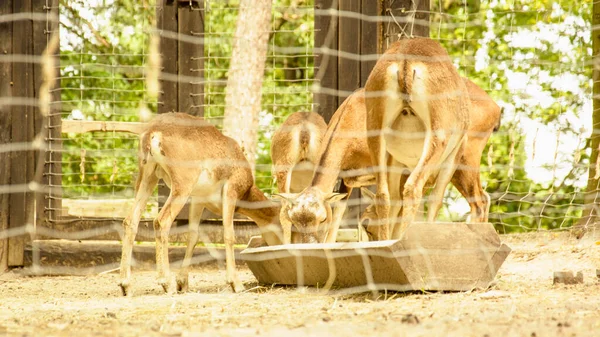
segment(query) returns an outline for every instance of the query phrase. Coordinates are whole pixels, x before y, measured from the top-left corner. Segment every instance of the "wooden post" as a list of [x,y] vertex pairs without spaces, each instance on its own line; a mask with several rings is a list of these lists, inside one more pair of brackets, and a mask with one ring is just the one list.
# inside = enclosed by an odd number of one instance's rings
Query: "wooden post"
[[[360,87],[361,83],[361,45],[361,20],[341,14],[338,20],[339,29],[338,38],[338,46],[341,54],[338,58],[338,90],[340,91],[338,101],[338,106],[350,95],[343,92],[351,93]],[[361,1],[341,1],[339,5],[340,11],[351,12],[358,14],[361,12]]]
[[[161,34],[160,40],[161,62],[161,73],[168,76],[177,76],[177,66],[178,44],[177,40],[165,34]],[[160,91],[158,101],[158,113],[175,112],[179,110],[178,101],[178,82],[170,79],[166,79],[160,78]],[[177,4],[171,3],[169,5],[167,0],[162,0],[162,6],[158,6],[156,10],[157,24],[157,29],[170,33],[178,33],[177,16]]]
[[[0,144],[8,144],[11,140],[11,107],[8,105],[0,105]],[[0,83],[0,97],[6,98],[12,96],[12,63],[5,61],[0,64],[0,76],[3,80]],[[6,56],[12,54],[12,33],[13,25],[12,21],[0,23],[0,55]],[[9,214],[10,210],[9,206],[10,194],[0,194],[0,232],[4,232],[9,228],[10,220]],[[11,152],[4,152],[0,154],[0,186],[6,186],[10,184]],[[0,239],[0,273],[8,269],[8,239]],[[0,1],[0,16],[12,13],[12,0]]]
[[[160,79],[161,88],[159,98],[158,113],[174,112],[175,111],[188,113],[197,116],[204,116],[204,87],[203,83],[204,77],[204,43],[196,43],[180,40],[169,35],[173,34],[186,35],[186,37],[200,38],[204,36],[204,0],[184,1],[162,0],[162,6],[158,6],[156,12],[158,29],[168,32],[170,34],[161,34],[160,43],[162,73],[171,79]],[[169,194],[169,188],[161,182],[158,189],[159,197],[159,208],[163,205]],[[187,219],[189,211],[187,204],[178,215],[176,219]],[[174,76],[178,77],[178,81],[171,80]]]
[[[34,134],[34,89],[33,64],[29,62],[15,62],[12,66],[12,82],[13,86],[12,97],[30,100],[23,105],[12,105],[12,119],[11,138],[13,143],[32,142]],[[31,214],[34,210],[33,193],[25,191],[10,194],[10,229],[21,229],[26,226]],[[34,151],[13,151],[11,163],[11,179],[10,184],[14,186],[19,185],[24,186],[33,180],[34,170]],[[19,20],[13,22],[12,53],[18,55],[33,55],[32,30],[32,20]],[[8,266],[23,266],[23,257],[26,235],[9,237]],[[31,0],[13,1],[13,13],[29,13],[33,10]]]
[[[54,21],[33,20],[25,18],[0,24],[0,53],[7,56],[15,55],[16,63],[5,59],[0,66],[0,96],[6,99],[12,98],[24,101],[22,104],[0,106],[0,143],[6,144],[15,143],[32,143],[37,136],[45,140],[51,127],[43,127],[45,121],[36,104],[43,78],[40,63],[19,59],[25,56],[40,56],[46,47],[50,33],[58,28],[58,23]],[[0,185],[14,187],[15,191],[9,194],[0,195],[0,231],[11,229],[17,231],[24,231],[26,225],[33,226],[37,219],[46,220],[44,195],[29,190],[28,184],[34,181],[43,185],[50,184],[51,174],[42,179],[44,171],[41,165],[37,171],[37,162],[43,159],[52,161],[48,152],[44,153],[32,150],[14,150],[0,154]],[[23,266],[25,244],[30,238],[29,234],[11,235],[8,239],[0,240],[0,271],[5,271],[9,266]],[[23,1],[5,1],[0,4],[0,15],[7,14],[47,13],[49,11],[58,12],[58,0],[25,0]],[[56,114],[57,118],[48,118],[57,125],[60,123],[60,115]],[[61,96],[53,96],[56,102]],[[61,161],[59,156],[53,160]],[[54,95],[60,95],[58,89]],[[55,139],[61,135],[54,134]],[[36,210],[36,199],[39,204]]]
[[[179,111],[188,113],[197,116],[203,116],[203,109],[204,97],[202,80],[204,80],[204,43],[192,43],[179,40],[177,52],[178,60],[178,73],[180,77],[178,92],[178,99]],[[180,3],[178,10],[178,20],[177,22],[179,34],[187,35],[201,39],[204,35],[204,5],[203,1],[185,2]]]
[[[376,21],[367,20],[363,20],[359,23],[361,24],[360,45],[360,54],[363,59],[360,63],[360,86],[364,87],[368,78],[368,77],[376,62],[376,57],[380,52],[378,49],[378,38],[374,38],[379,35],[378,24]],[[366,15],[373,19],[379,15],[379,6],[378,1],[373,1],[363,0],[361,11],[363,15]]]
[[[338,59],[337,55],[338,47],[338,17],[329,15],[324,13],[315,13],[315,20],[314,24],[315,30],[314,44],[315,48],[329,48],[329,53],[319,52],[315,53],[315,76],[321,76],[316,79],[322,89],[314,94],[314,101],[316,105],[316,110],[325,120],[328,123],[338,106],[338,96],[322,91],[325,90],[338,90]],[[315,10],[322,11],[332,9],[338,9],[338,0],[315,0]]]

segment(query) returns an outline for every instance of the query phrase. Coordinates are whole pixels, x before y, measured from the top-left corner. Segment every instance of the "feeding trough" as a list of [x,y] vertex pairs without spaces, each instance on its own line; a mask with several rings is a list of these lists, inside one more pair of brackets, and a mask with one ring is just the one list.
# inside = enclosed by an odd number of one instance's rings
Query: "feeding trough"
[[493,226],[488,223],[421,223],[417,222],[410,225],[401,239],[384,241],[317,244],[292,244],[276,246],[265,246],[260,237],[253,238],[241,255],[257,279],[262,284],[296,285],[303,286],[323,286],[329,282],[333,287],[346,288],[362,288],[366,290],[382,289],[404,291],[424,290],[435,291],[465,291],[477,288],[487,288],[511,250],[508,246],[502,243]]

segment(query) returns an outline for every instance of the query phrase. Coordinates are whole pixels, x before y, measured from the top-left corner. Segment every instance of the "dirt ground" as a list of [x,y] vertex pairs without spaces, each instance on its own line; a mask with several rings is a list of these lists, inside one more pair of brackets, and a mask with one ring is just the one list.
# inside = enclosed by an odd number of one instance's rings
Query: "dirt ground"
[[[503,236],[504,240],[513,250],[497,275],[495,284],[488,290],[463,293],[382,293],[378,299],[373,299],[371,294],[338,295],[322,294],[313,288],[260,287],[248,269],[243,267],[238,268],[248,291],[234,295],[225,284],[225,272],[216,267],[197,268],[190,274],[190,292],[171,296],[165,295],[155,281],[155,274],[151,271],[133,271],[136,293],[133,298],[123,298],[117,285],[118,273],[89,276],[34,277],[22,275],[24,271],[15,270],[0,276],[0,335],[33,336],[277,336],[561,336],[600,336],[600,281],[594,273],[600,266],[600,246],[590,239],[579,242],[564,233]],[[564,269],[584,272],[584,283],[577,285],[553,285],[552,272]]]

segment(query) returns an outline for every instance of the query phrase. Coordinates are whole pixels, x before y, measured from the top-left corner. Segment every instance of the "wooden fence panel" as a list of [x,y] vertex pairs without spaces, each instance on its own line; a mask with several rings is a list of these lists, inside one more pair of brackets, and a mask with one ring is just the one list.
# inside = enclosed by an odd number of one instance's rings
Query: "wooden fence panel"
[[[11,137],[11,143],[23,143],[32,141],[34,132],[34,91],[33,64],[29,62],[13,62],[12,69],[13,73],[12,80],[12,97],[28,100],[23,104],[12,106]],[[11,151],[11,185],[15,186],[19,185],[23,186],[33,180],[34,151]],[[33,209],[33,194],[29,192],[18,192],[10,194],[10,229],[16,229],[25,226]],[[32,20],[19,20],[13,22],[12,51],[15,55],[33,55],[32,32]],[[9,237],[8,266],[21,266],[23,262],[23,255],[26,238],[25,234]],[[13,1],[13,13],[28,13],[32,11],[32,0]]]
[[[12,96],[12,68],[13,64],[7,60],[0,63],[0,94],[0,99],[7,99]],[[10,105],[0,105],[0,144],[9,144],[11,140],[12,109]],[[12,21],[0,23],[0,55],[12,55],[12,37],[13,25]],[[10,184],[11,162],[11,152],[0,152],[0,186],[7,186]],[[10,222],[10,207],[9,209],[10,193],[0,194],[0,232],[8,230]],[[8,268],[8,239],[0,239],[0,273]],[[0,16],[12,13],[12,0],[5,0],[0,3]]]
[[[203,88],[204,72],[204,43],[195,43],[178,40],[178,73],[180,77],[178,92],[178,97],[179,111],[188,113],[197,116],[203,116],[203,103],[204,99]],[[186,38],[202,38],[204,30],[204,18],[203,11],[204,5],[203,1],[194,1],[190,3],[182,3],[178,9],[178,33],[186,36]]]
[[[315,48],[329,48],[329,53],[315,52],[315,76],[323,75],[319,82],[322,91],[314,93],[314,101],[317,105],[316,110],[328,123],[338,106],[338,96],[322,90],[338,90],[338,59],[337,55],[338,45],[338,17],[324,14],[315,13],[315,20],[314,24],[315,30],[315,40],[314,44]],[[315,9],[320,10],[337,9],[338,0],[315,0]],[[326,42],[329,42],[326,46]]]
[[[167,1],[163,1],[163,5],[157,8],[157,28],[165,32],[160,38],[161,64],[162,67],[161,72],[165,77],[172,77],[177,75],[177,66],[178,44],[177,40],[172,37],[171,33],[178,33],[177,18],[177,5],[173,3],[167,5]],[[158,113],[173,112],[178,111],[178,82],[172,79],[167,79],[160,77],[160,92],[158,102]]]

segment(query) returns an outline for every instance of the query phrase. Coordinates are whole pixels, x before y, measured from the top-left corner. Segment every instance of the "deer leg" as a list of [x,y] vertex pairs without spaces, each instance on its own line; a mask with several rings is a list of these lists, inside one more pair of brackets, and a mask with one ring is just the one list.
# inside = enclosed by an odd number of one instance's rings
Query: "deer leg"
[[222,200],[222,208],[224,231],[224,239],[226,254],[226,280],[234,292],[240,292],[244,290],[244,286],[238,278],[236,271],[234,245],[235,241],[234,224],[234,219],[235,207],[237,199],[236,191],[230,189],[228,182],[223,185]]
[[375,173],[377,191],[373,200],[375,207],[377,218],[375,221],[370,221],[366,230],[372,234],[374,240],[387,240],[389,237],[389,218],[390,200],[387,176],[387,152],[385,148],[385,141],[383,137],[383,130],[381,134],[375,137],[368,138],[368,144],[373,162]]
[[408,178],[410,174],[407,170],[403,170],[399,182],[399,186],[400,204],[400,209],[396,223],[396,225],[391,228],[392,233],[390,238],[396,240],[394,239],[399,239],[401,235],[401,229],[400,222],[402,218],[401,217],[403,210],[404,201],[403,199],[404,191],[404,187]]
[[199,235],[199,227],[204,209],[204,207],[198,198],[192,196],[189,211],[189,217],[188,240],[185,255],[180,269],[177,276],[177,290],[181,292],[185,292],[188,290],[189,268],[193,254],[194,249],[198,241]]
[[394,238],[400,238],[409,225],[413,222],[420,204],[424,187],[433,169],[440,165],[443,153],[449,143],[446,139],[429,131],[426,136],[425,141],[425,145],[423,153],[417,165],[412,171],[407,179],[403,189],[403,201],[402,216],[399,227],[394,229]]
[[347,187],[347,196],[341,201],[339,201],[337,206],[333,210],[331,223],[330,228],[327,234],[325,242],[328,243],[335,243],[336,241],[340,226],[343,219],[343,216],[347,208],[349,198],[352,192],[352,187]]
[[120,280],[119,285],[124,296],[131,296],[132,293],[130,289],[131,267],[132,253],[133,245],[141,216],[145,208],[147,201],[159,181],[154,172],[155,168],[155,164],[147,164],[140,167],[140,171],[136,183],[134,207],[131,213],[129,213],[123,222],[123,226],[124,232],[122,240],[122,252],[120,268]]
[[388,168],[388,179],[390,200],[389,221],[388,219],[391,235],[390,239],[397,239],[393,235],[394,229],[398,228],[398,224],[401,219],[400,217],[403,207],[402,187],[405,179],[403,174],[404,166],[400,166],[398,162],[390,158]]
[[282,171],[277,171],[276,175],[277,181],[278,192],[281,193],[289,193],[290,187],[290,177],[289,173],[290,171],[280,170]]
[[457,158],[458,160],[462,155],[466,140],[466,135],[460,146],[457,146],[450,155],[450,158],[454,158],[454,160],[444,163],[440,169],[436,180],[434,189],[430,194],[428,201],[429,204],[427,220],[429,222],[434,222],[442,206],[444,193],[446,190],[447,186],[450,182],[454,173],[457,172],[456,167]]
[[490,196],[482,189],[479,168],[479,164],[471,163],[472,160],[464,160],[460,162],[463,166],[463,169],[456,170],[451,180],[453,184],[468,202],[470,206],[471,214],[469,221],[469,223],[480,222],[488,222],[490,202]]
[[166,293],[172,294],[175,289],[175,280],[171,277],[169,268],[168,245],[168,240],[170,228],[176,217],[183,207],[189,195],[189,191],[181,191],[177,189],[173,183],[171,187],[172,188],[169,196],[154,222],[154,226],[156,245],[156,261],[158,276],[158,283],[162,286]]

